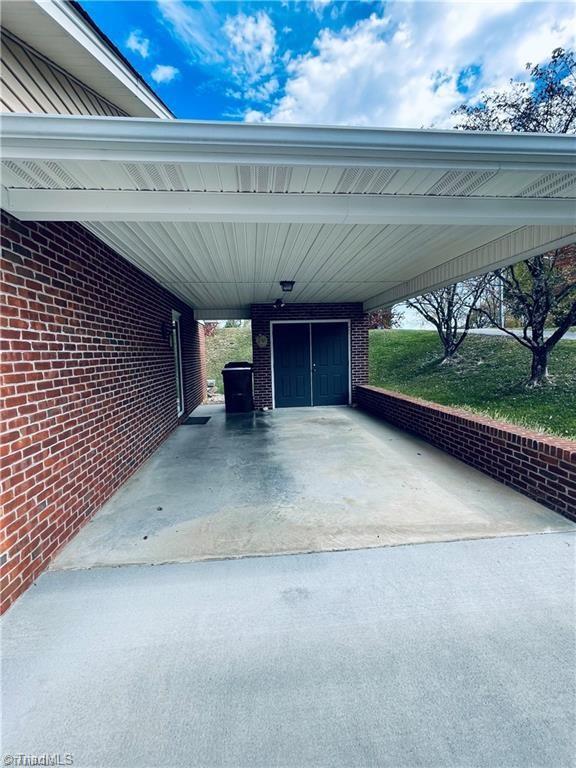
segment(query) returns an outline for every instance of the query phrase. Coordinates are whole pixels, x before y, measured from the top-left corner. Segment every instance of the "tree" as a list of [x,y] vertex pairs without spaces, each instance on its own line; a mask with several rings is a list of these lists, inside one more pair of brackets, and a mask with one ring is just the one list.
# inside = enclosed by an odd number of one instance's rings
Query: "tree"
[[[498,271],[494,274],[503,282],[506,303],[510,313],[521,323],[521,335],[505,328],[496,315],[483,308],[481,309],[494,324],[532,352],[532,359],[529,386],[539,386],[549,381],[548,362],[551,351],[570,327],[576,323],[576,277],[573,257],[566,260],[566,251],[573,250],[573,246],[540,255]],[[556,329],[545,339],[545,329],[551,318],[555,319]]]
[[496,317],[504,323],[506,310],[504,302],[504,294],[502,282],[498,280],[495,274],[493,280],[489,282],[476,303],[471,309],[470,329],[480,329],[490,327],[494,324],[491,318]]
[[467,335],[476,309],[479,301],[493,277],[489,274],[464,281],[420,296],[406,301],[407,305],[417,311],[436,328],[443,346],[444,353],[441,363],[453,362],[459,349]]
[[394,305],[393,307],[380,310],[374,310],[368,313],[368,325],[369,329],[389,329],[399,327],[404,315],[400,308],[400,305]]
[[[466,130],[540,132],[547,133],[576,133],[576,58],[574,52],[558,48],[553,51],[549,63],[536,65],[526,64],[530,79],[526,81],[510,81],[510,88],[489,94],[482,93],[477,103],[472,105],[461,105],[454,113],[461,118],[455,127]],[[574,299],[574,252],[568,259],[568,268],[560,269],[559,257],[563,257],[563,249],[537,256],[519,265],[496,271],[504,285],[505,299],[511,306],[512,314],[521,320],[522,336],[511,334],[532,352],[530,384],[535,385],[548,381],[548,358],[551,351],[570,326],[576,322],[576,303]],[[544,340],[544,326],[549,319],[555,322],[556,329],[549,339]],[[492,313],[492,322],[506,331]]]
[[463,104],[453,112],[462,119],[454,127],[466,130],[565,133],[572,133],[576,131],[576,58],[574,52],[558,48],[553,51],[549,62],[542,65],[525,65],[530,77],[527,81],[510,81],[510,87],[502,91],[489,93],[482,92],[475,105]]
[[[576,243],[559,249],[556,259],[555,267],[560,273],[563,280],[567,283],[576,283]],[[558,302],[556,306],[551,310],[552,322],[557,328],[561,324],[564,316],[569,309],[569,305],[571,300],[569,293],[562,301]]]
[[204,322],[204,331],[206,338],[214,336],[218,327],[218,322]]

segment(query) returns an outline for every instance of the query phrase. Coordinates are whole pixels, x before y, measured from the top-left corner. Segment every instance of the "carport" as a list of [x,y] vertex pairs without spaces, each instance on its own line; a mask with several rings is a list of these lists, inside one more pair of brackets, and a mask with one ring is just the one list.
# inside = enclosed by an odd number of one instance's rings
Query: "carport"
[[[366,311],[574,241],[574,137],[217,124],[138,119],[5,115],[2,120],[4,207],[10,214],[14,329],[15,383],[45,403],[39,413],[25,404],[11,433],[16,477],[12,516],[26,533],[14,545],[14,596],[21,593],[65,541],[69,543],[6,617],[4,747],[9,755],[72,754],[74,763],[98,766],[131,764],[199,766],[564,765],[570,760],[573,696],[565,677],[573,662],[573,523],[437,449],[356,409],[330,405],[332,398],[384,411],[388,406],[367,384]],[[191,321],[191,307],[197,319],[252,318],[256,413],[228,417],[216,407],[204,426],[178,425],[185,402],[197,402],[201,343]],[[571,446],[557,447],[521,434],[510,436],[515,453],[525,438],[546,467],[532,476],[555,479],[558,502]],[[289,333],[283,356],[302,363],[303,386],[282,388],[288,402],[278,402],[276,356],[286,326],[300,326],[300,344]],[[314,364],[334,366],[338,383],[318,406]],[[479,456],[507,449],[505,430],[485,425]],[[190,341],[182,364],[167,346],[179,317]],[[143,416],[134,389],[138,376],[157,376],[158,386],[141,387],[147,407]],[[446,442],[467,447],[470,424],[447,412],[444,419],[467,435]],[[283,280],[295,283],[282,308],[273,309]],[[138,287],[139,299],[123,312],[130,280]],[[425,422],[421,403],[407,409]],[[76,267],[84,269],[82,285],[75,283]],[[288,359],[287,381],[298,378]]]
[[231,124],[208,124],[177,120],[25,115],[3,116],[3,207],[23,221],[76,221],[194,309],[196,319],[253,318],[255,399],[257,408],[352,403],[356,387],[367,382],[367,337],[361,321],[363,313],[572,242],[576,236],[575,193],[576,142],[572,136]]
[[[385,406],[368,391],[368,340],[366,312],[575,241],[576,141],[573,136],[231,124],[136,118],[5,114],[2,121],[2,207],[13,217],[7,241],[12,256],[10,341],[13,361],[14,473],[25,472],[12,506],[24,515],[43,501],[38,492],[50,497],[53,527],[42,523],[43,507],[37,510],[38,537],[50,554],[119,486],[184,417],[203,398],[202,335],[196,321],[225,318],[251,318],[253,338],[254,402],[257,410],[358,404],[380,414]],[[70,475],[70,487],[78,500],[72,522],[59,516],[63,502],[56,472],[51,474],[47,491],[39,459],[63,450],[54,460],[57,471],[72,472],[64,458],[74,449],[76,438],[85,449],[77,455],[91,489]],[[556,487],[531,495],[564,512],[571,505],[558,477]],[[441,447],[464,446],[471,440],[451,434]],[[488,433],[477,454],[491,454],[495,439]],[[569,462],[570,445],[558,448],[557,462]],[[408,430],[421,420],[404,407]],[[41,539],[45,529],[58,531],[54,542]],[[36,533],[25,544],[33,561]],[[545,463],[532,477],[549,478]],[[359,455],[346,465],[353,478]],[[145,415],[139,416],[138,397],[146,401]],[[107,422],[113,407],[116,437]],[[88,450],[102,462],[96,472]],[[93,393],[92,376],[103,382]],[[260,457],[264,473],[271,456]],[[280,430],[271,419],[261,423]],[[551,449],[542,447],[544,463]]]

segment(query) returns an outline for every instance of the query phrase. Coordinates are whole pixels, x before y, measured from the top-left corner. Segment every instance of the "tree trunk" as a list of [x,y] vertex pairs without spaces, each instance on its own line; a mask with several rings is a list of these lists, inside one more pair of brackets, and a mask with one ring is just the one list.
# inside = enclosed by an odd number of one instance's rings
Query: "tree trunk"
[[440,364],[449,364],[453,362],[456,362],[455,358],[458,358],[456,345],[453,342],[448,345],[445,342],[444,347],[444,355],[442,359]]
[[532,349],[532,355],[531,376],[529,384],[532,386],[539,386],[545,383],[548,379],[548,349],[544,346],[540,346]]

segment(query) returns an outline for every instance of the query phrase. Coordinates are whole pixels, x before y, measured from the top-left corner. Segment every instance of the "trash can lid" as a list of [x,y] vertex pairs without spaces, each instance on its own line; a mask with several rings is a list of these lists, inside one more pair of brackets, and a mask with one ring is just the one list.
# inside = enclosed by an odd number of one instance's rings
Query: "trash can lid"
[[235,368],[233,367],[228,367],[221,370],[221,372],[224,378],[232,374],[240,373],[246,374],[250,373],[252,376],[252,368],[242,367]]
[[234,362],[229,362],[225,364],[224,369],[230,368],[252,368],[252,364],[251,362],[241,361],[232,361]]

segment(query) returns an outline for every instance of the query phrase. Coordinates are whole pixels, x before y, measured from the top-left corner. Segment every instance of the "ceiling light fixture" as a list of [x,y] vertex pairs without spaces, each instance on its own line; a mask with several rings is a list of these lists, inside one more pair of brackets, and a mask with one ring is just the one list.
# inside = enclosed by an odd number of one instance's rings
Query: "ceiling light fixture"
[[296,281],[286,280],[281,280],[279,283],[281,288],[283,292],[291,292],[293,289],[295,282]]

